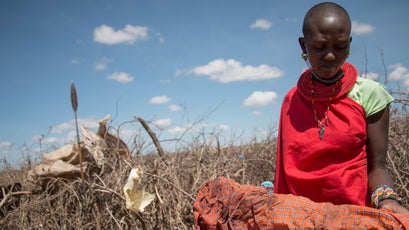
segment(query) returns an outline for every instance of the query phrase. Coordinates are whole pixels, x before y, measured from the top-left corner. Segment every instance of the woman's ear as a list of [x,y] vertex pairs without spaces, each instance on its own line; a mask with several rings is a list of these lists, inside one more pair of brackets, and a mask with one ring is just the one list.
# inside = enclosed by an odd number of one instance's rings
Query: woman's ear
[[299,39],[298,40],[303,53],[307,54],[305,53],[307,53],[305,45],[305,42],[303,37],[299,37]]

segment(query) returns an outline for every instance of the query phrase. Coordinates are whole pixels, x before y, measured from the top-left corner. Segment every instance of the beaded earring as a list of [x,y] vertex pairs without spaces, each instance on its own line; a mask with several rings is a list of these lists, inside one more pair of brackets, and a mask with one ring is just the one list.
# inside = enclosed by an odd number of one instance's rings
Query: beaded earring
[[301,55],[302,59],[305,61],[307,61],[307,57],[308,57],[306,53],[303,52]]

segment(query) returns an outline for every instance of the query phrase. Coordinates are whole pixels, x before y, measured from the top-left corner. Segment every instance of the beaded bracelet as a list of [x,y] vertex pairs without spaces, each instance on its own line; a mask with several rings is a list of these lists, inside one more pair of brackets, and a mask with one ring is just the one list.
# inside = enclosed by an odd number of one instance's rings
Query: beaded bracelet
[[373,207],[378,209],[379,207],[379,203],[384,200],[387,199],[391,199],[396,201],[400,204],[402,205],[403,204],[403,200],[402,199],[394,190],[394,189],[386,185],[379,185],[374,191],[371,196],[371,202]]

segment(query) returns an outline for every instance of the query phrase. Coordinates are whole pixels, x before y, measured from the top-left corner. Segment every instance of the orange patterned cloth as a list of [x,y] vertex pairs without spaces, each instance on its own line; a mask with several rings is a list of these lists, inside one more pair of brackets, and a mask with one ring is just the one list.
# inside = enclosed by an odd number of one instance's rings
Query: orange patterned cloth
[[195,229],[215,229],[233,229],[237,230],[252,229],[256,230],[269,229],[409,229],[409,215],[392,215],[386,209],[380,210],[368,207],[353,205],[334,205],[330,203],[317,203],[303,197],[286,194],[268,194],[267,190],[261,186],[241,185],[230,179],[221,177],[207,182],[199,191],[193,207],[195,222]]

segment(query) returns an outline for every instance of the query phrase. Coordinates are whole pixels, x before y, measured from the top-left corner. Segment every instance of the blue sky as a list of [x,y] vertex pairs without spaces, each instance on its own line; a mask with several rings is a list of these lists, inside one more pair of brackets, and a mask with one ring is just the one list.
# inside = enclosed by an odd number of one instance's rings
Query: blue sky
[[[281,101],[286,92],[295,85],[300,72],[307,67],[300,57],[301,51],[298,44],[302,21],[306,11],[320,1],[308,1],[248,0],[244,1],[222,0],[197,1],[193,0],[145,0],[75,0],[71,1],[53,0],[29,1],[2,0],[0,4],[0,75],[2,83],[0,87],[0,156],[14,162],[25,154],[35,155],[40,153],[39,138],[43,150],[53,146],[59,146],[75,141],[74,115],[70,102],[70,83],[75,83],[79,100],[78,117],[81,124],[96,131],[98,121],[110,113],[112,119],[110,125],[116,127],[139,116],[161,128],[152,128],[161,140],[179,137],[188,127],[191,132],[214,132],[227,142],[238,136],[244,141],[254,137],[261,138],[277,124]],[[355,64],[360,72],[371,78],[378,78],[384,74],[382,54],[389,79],[388,87],[409,92],[409,47],[407,41],[409,37],[409,2],[405,0],[373,1],[336,1],[346,8],[353,21],[353,40],[348,61]],[[140,125],[135,122],[122,125],[120,135],[127,141],[132,140],[140,129]]]

